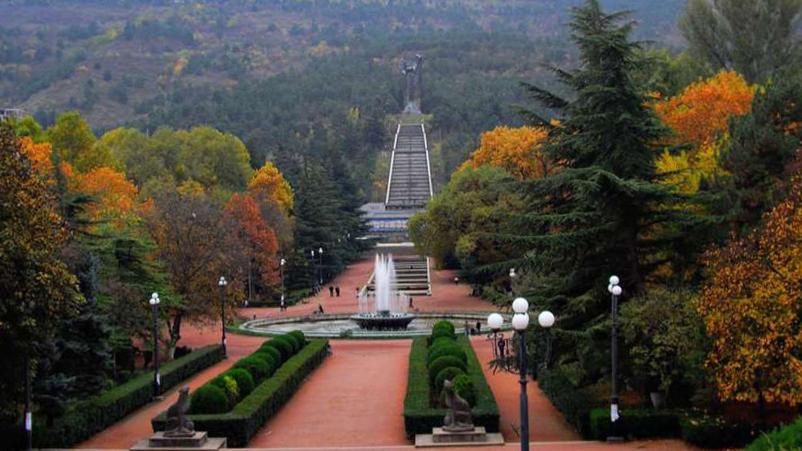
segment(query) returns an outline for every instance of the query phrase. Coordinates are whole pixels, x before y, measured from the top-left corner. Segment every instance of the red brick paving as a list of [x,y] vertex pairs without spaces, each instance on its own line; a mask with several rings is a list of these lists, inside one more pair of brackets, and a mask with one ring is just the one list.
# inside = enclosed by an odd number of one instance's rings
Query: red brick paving
[[[321,365],[275,418],[269,421],[253,440],[251,445],[287,449],[344,450],[348,449],[403,450],[413,449],[404,436],[402,412],[406,386],[409,340],[335,341],[331,342],[334,354]],[[592,442],[576,442],[576,435],[534,384],[529,384],[531,439],[540,443],[533,443],[532,449],[579,450],[646,449],[661,450],[693,449],[676,440],[644,441],[614,445]],[[326,313],[345,313],[358,311],[355,288],[365,285],[372,269],[373,259],[367,259],[352,265],[331,283],[341,287],[341,297],[329,297],[327,288],[307,302],[292,306],[284,313],[276,308],[241,308],[238,313],[244,318],[305,315],[322,305]],[[147,405],[83,443],[77,448],[126,449],[152,433],[150,419],[173,402],[176,388],[167,393],[164,400]],[[454,271],[432,271],[433,296],[414,298],[415,307],[422,311],[495,311],[494,305],[470,295],[470,286],[453,284]],[[483,450],[515,449],[517,436],[512,426],[518,423],[518,386],[516,377],[508,374],[493,374],[485,372],[500,408],[502,432],[509,443],[503,447],[482,447]],[[228,334],[228,359],[185,381],[193,389],[224,371],[239,358],[254,351],[265,338]],[[193,347],[203,346],[220,340],[220,326],[202,326],[186,324],[180,344]],[[492,351],[479,336],[472,341],[481,362],[489,361]]]

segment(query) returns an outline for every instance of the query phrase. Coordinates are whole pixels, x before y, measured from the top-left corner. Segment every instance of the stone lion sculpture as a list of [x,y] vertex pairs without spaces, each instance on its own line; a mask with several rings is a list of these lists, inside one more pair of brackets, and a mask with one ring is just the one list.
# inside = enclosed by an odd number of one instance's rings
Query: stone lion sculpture
[[164,436],[169,437],[188,437],[193,436],[195,432],[194,427],[194,423],[186,417],[190,407],[189,386],[183,386],[179,391],[179,396],[177,401],[167,409],[167,422]]
[[457,394],[454,389],[452,381],[446,380],[443,386],[443,394],[448,412],[444,420],[443,430],[450,432],[461,432],[474,430],[474,426],[472,420],[471,408],[468,402]]

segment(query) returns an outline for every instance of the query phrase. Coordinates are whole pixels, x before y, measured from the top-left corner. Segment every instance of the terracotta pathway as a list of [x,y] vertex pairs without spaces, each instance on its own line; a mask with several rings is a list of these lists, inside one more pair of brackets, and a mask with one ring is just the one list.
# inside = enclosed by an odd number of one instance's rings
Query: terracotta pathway
[[345,448],[360,446],[408,445],[405,435],[402,413],[407,380],[408,360],[411,340],[382,340],[370,341],[340,340],[331,342],[332,354],[310,377],[277,416],[270,420],[249,443],[250,448],[277,447],[294,448],[324,445]]

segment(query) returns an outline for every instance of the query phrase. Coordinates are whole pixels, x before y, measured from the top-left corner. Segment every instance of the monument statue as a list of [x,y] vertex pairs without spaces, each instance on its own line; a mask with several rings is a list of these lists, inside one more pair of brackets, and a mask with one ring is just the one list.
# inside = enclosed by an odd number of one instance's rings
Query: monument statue
[[471,409],[469,403],[455,392],[452,381],[446,380],[443,386],[443,394],[448,412],[444,420],[444,425],[442,429],[447,432],[459,432],[472,431],[475,429],[472,421]]
[[422,73],[423,57],[418,53],[413,61],[409,61],[403,58],[400,66],[401,72],[405,77],[405,92],[404,99],[405,105],[403,113],[407,114],[421,114],[420,105],[422,94]]
[[189,386],[183,386],[179,391],[179,396],[177,401],[167,409],[167,421],[166,430],[163,435],[166,437],[191,437],[195,435],[194,423],[185,416],[190,409]]

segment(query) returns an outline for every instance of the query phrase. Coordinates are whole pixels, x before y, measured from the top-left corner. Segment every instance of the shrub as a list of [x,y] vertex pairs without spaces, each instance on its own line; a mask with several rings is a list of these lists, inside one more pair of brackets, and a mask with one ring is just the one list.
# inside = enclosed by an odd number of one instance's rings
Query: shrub
[[255,382],[259,382],[266,377],[270,370],[267,362],[264,358],[255,355],[251,355],[236,362],[232,367],[235,368],[242,368],[248,371],[251,375]]
[[748,451],[790,450],[802,449],[802,416],[794,422],[770,432],[762,434],[762,436],[752,443],[745,449]]
[[[280,359],[278,360],[275,358],[273,353],[268,352],[263,349],[259,349],[251,355],[264,360],[268,367],[265,377],[270,377],[280,365]],[[271,347],[266,349],[272,349]]]
[[283,362],[281,353],[275,346],[270,344],[268,341],[261,345],[261,346],[257,352],[270,354],[276,367],[280,366]]
[[280,336],[276,336],[267,343],[276,349],[281,353],[281,361],[284,362],[291,357],[294,353],[294,343],[287,338]]
[[229,411],[229,405],[227,396],[223,389],[212,383],[206,384],[195,390],[191,397],[191,408],[190,412],[193,414],[206,414],[223,413]]
[[[680,436],[679,416],[677,412],[668,410],[658,410],[650,408],[630,408],[621,412],[621,416],[618,421],[620,434],[637,438],[663,438]],[[604,440],[612,434],[609,408],[595,408],[589,414],[590,422],[591,438],[598,440]]]
[[288,340],[293,346],[293,353],[297,353],[304,345],[304,339],[300,338],[294,334],[289,333],[282,336]]
[[209,384],[214,385],[223,390],[226,395],[228,402],[228,408],[226,411],[231,409],[239,400],[239,389],[236,382],[232,377],[224,374],[221,374],[210,381]]
[[457,343],[456,342],[456,336],[451,337],[443,336],[437,338],[433,340],[430,346],[430,349]]
[[457,358],[467,364],[467,356],[464,350],[456,343],[452,343],[450,344],[444,344],[429,348],[427,359],[427,365],[429,365],[439,358],[445,356],[452,356]]
[[457,357],[446,355],[447,356],[440,357],[434,360],[428,367],[429,374],[431,383],[434,383],[435,377],[441,371],[446,368],[451,367],[455,367],[460,369],[464,371],[466,370],[466,364],[462,360]]
[[441,338],[456,338],[453,326],[452,324],[451,328],[444,327],[436,328],[438,327],[433,328],[431,335],[431,341],[433,342]]
[[[228,413],[209,415],[190,415],[190,419],[194,422],[196,430],[207,431],[210,436],[227,437],[228,447],[244,447],[270,417],[276,414],[283,405],[295,392],[313,370],[318,367],[328,354],[328,342],[324,340],[311,340],[303,350],[282,365],[273,376],[256,386],[251,394],[244,398]],[[152,420],[153,430],[164,431],[166,424],[166,413],[164,411]]]
[[236,381],[239,391],[240,399],[244,398],[251,393],[254,387],[254,380],[250,373],[246,370],[241,368],[234,368],[229,370],[225,373]]
[[566,376],[558,370],[547,370],[538,372],[538,383],[539,387],[547,396],[555,407],[563,414],[567,421],[575,427],[585,439],[590,437],[590,430],[589,413],[592,407],[592,402],[585,393],[575,387]]
[[450,321],[446,320],[441,320],[436,322],[433,326],[433,331],[438,330],[442,330],[449,331],[453,336],[455,333],[455,326]]
[[[441,427],[446,410],[442,408],[432,406],[430,381],[426,363],[428,337],[414,338],[409,359],[408,379],[407,390],[404,402],[404,423],[407,437],[412,438],[417,434],[430,434],[433,427]],[[497,404],[484,376],[481,364],[477,358],[467,337],[459,337],[456,342],[467,356],[467,373],[473,385],[476,403],[472,409],[474,425],[485,427],[488,432],[499,432],[499,413]]]
[[302,347],[306,344],[306,340],[305,336],[303,332],[299,330],[296,330],[289,332],[288,335],[293,336],[298,339],[298,340],[301,344],[301,348]]
[[476,402],[473,384],[470,378],[466,375],[459,375],[455,377],[453,382],[455,391],[458,395],[464,399],[472,406],[474,406]]
[[445,380],[449,380],[453,381],[455,377],[466,374],[462,369],[455,367],[448,367],[443,369],[435,376],[434,387],[433,387],[438,395],[442,392],[443,386]]
[[[35,416],[33,427],[34,446],[38,448],[68,448],[89,438],[94,434],[108,427],[152,400],[152,372],[146,372],[122,384],[101,393],[88,399],[69,404],[64,416],[56,419],[51,426],[42,421],[42,416]],[[193,375],[217,363],[225,357],[221,346],[215,345],[198,349],[187,355],[162,365],[160,373],[162,390],[166,390],[178,384]],[[9,438],[3,435],[3,440]]]
[[743,447],[755,437],[756,433],[748,424],[733,423],[717,416],[697,415],[691,415],[680,419],[680,429],[682,439],[689,443],[700,447],[707,448]]

